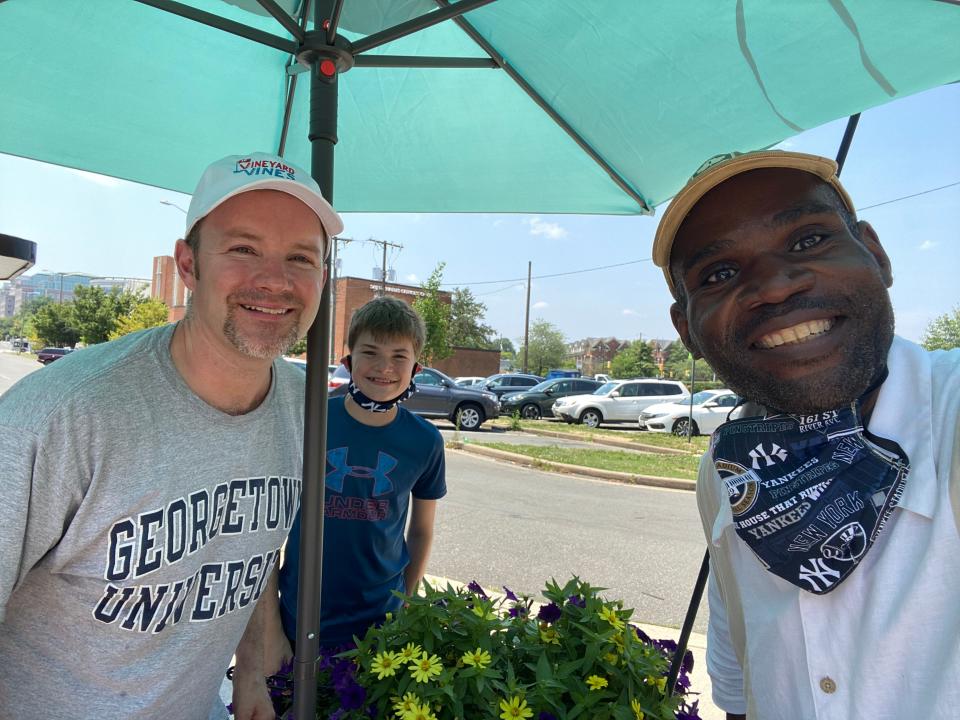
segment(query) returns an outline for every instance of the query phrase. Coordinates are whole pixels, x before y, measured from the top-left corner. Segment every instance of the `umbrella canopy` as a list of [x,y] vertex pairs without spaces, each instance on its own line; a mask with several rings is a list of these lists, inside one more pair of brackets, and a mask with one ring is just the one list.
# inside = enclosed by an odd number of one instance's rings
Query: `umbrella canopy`
[[[670,2],[539,0],[315,0],[312,11],[304,0],[0,0],[0,151],[189,193],[204,166],[216,158],[249,150],[274,150],[312,171],[340,211],[647,213],[672,195],[703,159],[719,152],[762,148],[813,126],[960,78],[960,11],[948,2],[904,3],[893,0],[827,0],[823,2]],[[326,372],[314,363],[307,380],[296,679],[296,717],[313,717],[322,540]],[[329,286],[308,339],[308,356],[325,358],[328,342]],[[310,87],[296,91],[299,71],[309,69]]]
[[[358,54],[356,67],[340,75],[335,205],[342,211],[642,213],[671,196],[704,158],[717,153],[766,147],[800,131],[960,77],[960,9],[947,3],[862,0],[786,3],[756,1],[640,3],[634,1],[498,0],[462,16],[474,33],[450,20]],[[207,162],[235,152],[278,150],[283,130],[289,63],[298,41],[255,0],[194,0],[185,6],[258,31],[260,43],[153,7],[179,5],[158,0],[8,0],[0,4],[0,151],[189,193]],[[439,8],[430,0],[344,0],[340,35],[364,48],[363,38]],[[309,88],[305,76],[294,95],[285,156],[308,167]],[[487,66],[451,68],[374,67],[387,56],[461,58]],[[544,102],[579,141],[532,99],[528,89]],[[299,19],[303,0],[280,2]]]

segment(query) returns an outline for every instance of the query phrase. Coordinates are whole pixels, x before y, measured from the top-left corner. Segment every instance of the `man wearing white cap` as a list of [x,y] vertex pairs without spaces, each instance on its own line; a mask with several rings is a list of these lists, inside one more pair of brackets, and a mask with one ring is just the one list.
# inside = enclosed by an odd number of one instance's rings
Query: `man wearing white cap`
[[297,512],[301,487],[304,377],[277,356],[305,333],[315,317],[325,277],[324,258],[342,223],[307,172],[276,156],[256,154],[224,158],[206,169],[190,204],[185,237],[174,249],[179,274],[192,293],[184,320],[86,349],[21,381],[0,398],[0,462],[5,478],[0,507],[0,703],[3,716],[58,718],[168,718],[205,720],[227,716],[218,694],[223,672],[264,595],[281,546]]
[[675,299],[670,314],[685,346],[697,357],[704,357],[746,402],[738,416],[715,431],[700,468],[697,497],[711,559],[707,663],[716,704],[734,718],[793,720],[955,717],[960,706],[960,380],[960,351],[930,352],[894,335],[890,262],[872,226],[856,219],[854,205],[837,178],[837,164],[826,158],[790,152],[768,151],[729,155],[706,163],[674,199],[658,227],[653,254]]

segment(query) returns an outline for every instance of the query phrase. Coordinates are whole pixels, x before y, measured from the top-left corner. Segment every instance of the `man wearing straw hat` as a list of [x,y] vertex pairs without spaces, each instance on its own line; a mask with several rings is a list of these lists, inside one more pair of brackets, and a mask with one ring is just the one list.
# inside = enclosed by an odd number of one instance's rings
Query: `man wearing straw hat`
[[952,717],[960,702],[960,351],[928,352],[896,335],[888,289],[892,283],[891,264],[872,227],[858,218],[830,159],[790,152],[766,151],[729,155],[708,161],[671,203],[658,228],[653,254],[675,299],[670,315],[685,345],[697,357],[704,357],[747,404],[714,434],[700,467],[697,496],[710,553],[708,664],[715,702],[733,718],[819,719]]
[[0,398],[0,462],[4,480],[0,508],[0,711],[4,717],[85,718],[164,718],[190,720],[227,717],[218,693],[223,674],[238,643],[257,648],[242,684],[251,703],[272,716],[264,682],[261,645],[243,637],[263,634],[261,597],[276,599],[274,567],[299,505],[301,485],[304,375],[278,357],[308,329],[317,314],[330,239],[343,225],[307,172],[278,157],[257,153],[225,158],[206,168],[189,206],[185,239],[176,242],[175,257],[179,275],[192,294],[184,320],[82,350],[22,380]]

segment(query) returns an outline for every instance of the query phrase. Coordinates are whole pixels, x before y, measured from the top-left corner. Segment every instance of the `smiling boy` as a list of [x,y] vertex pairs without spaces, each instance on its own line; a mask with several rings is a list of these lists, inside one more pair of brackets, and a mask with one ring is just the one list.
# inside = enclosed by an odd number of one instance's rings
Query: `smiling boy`
[[[436,427],[398,405],[414,391],[413,378],[419,367],[416,361],[426,339],[423,321],[409,305],[390,297],[379,297],[355,311],[347,337],[350,354],[343,359],[351,374],[348,394],[328,401],[328,431],[320,637],[322,647],[344,645],[403,604],[393,592],[414,593],[424,574],[432,543],[436,501],[446,493],[443,441]],[[300,549],[299,514],[294,522],[280,574],[280,612],[285,634],[292,642],[296,635],[297,591]],[[409,527],[404,535],[409,510]]]

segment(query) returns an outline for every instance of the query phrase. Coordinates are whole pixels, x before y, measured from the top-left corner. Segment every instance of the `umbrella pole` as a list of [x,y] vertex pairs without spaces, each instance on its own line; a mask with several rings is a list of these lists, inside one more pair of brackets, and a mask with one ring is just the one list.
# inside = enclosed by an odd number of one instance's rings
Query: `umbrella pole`
[[[294,682],[293,717],[310,720],[316,716],[316,677],[319,642],[320,605],[322,573],[327,421],[326,411],[328,395],[327,359],[330,342],[331,288],[328,281],[323,288],[318,316],[308,332],[303,481],[301,500],[300,554]],[[330,57],[320,52],[312,57],[309,137],[312,151],[311,171],[327,200],[333,203],[334,146],[337,140],[337,71],[331,71]],[[333,17],[335,1],[331,0],[315,0],[313,40],[322,46],[327,45],[323,24],[326,19]],[[326,258],[326,278],[330,277],[330,255]]]

